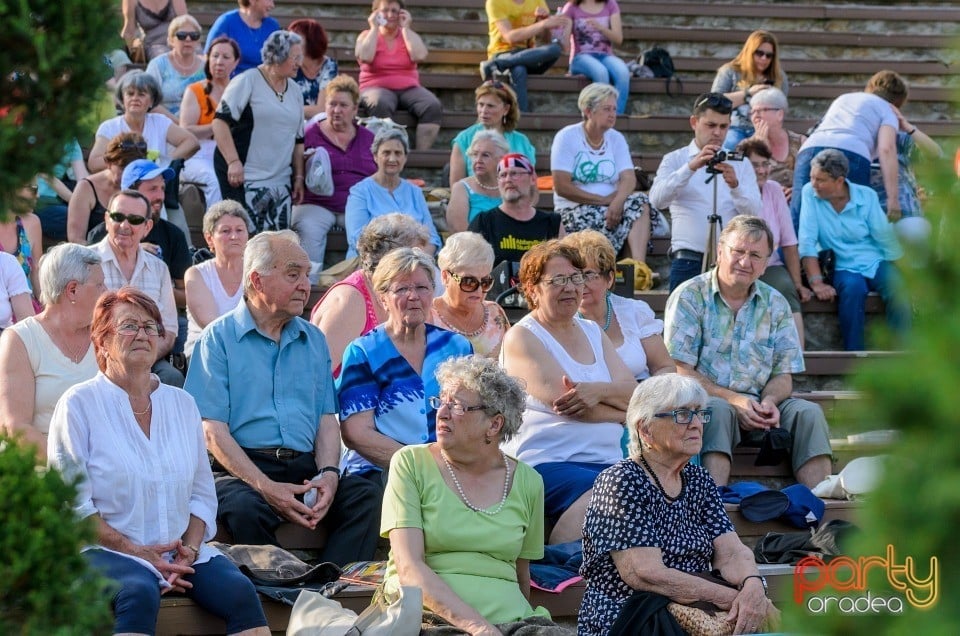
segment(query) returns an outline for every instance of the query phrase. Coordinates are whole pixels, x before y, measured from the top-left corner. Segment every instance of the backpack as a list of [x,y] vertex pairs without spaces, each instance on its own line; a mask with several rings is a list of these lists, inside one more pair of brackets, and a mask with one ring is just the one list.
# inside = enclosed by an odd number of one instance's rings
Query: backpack
[[646,66],[655,78],[665,78],[665,85],[666,91],[669,96],[673,96],[671,89],[671,81],[675,81],[679,88],[679,93],[682,94],[683,88],[681,79],[675,75],[675,67],[671,56],[667,50],[657,45],[655,45],[644,51],[638,56],[637,60],[642,66]]

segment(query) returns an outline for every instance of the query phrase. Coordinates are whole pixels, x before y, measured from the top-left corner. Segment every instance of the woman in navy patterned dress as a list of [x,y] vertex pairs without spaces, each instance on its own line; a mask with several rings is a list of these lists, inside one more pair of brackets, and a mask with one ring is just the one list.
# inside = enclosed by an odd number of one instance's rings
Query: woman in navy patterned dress
[[[582,574],[588,582],[579,616],[578,634],[596,636],[609,634],[626,601],[635,595],[647,595],[645,600],[689,604],[696,601],[708,601],[720,608],[739,634],[759,631],[766,618],[776,619],[777,611],[765,596],[765,582],[758,572],[752,552],[739,539],[719,497],[715,483],[704,469],[687,462],[701,450],[703,427],[710,421],[710,411],[704,408],[708,395],[696,380],[675,374],[667,374],[647,379],[635,389],[625,417],[630,436],[629,458],[601,472],[596,481],[584,525]],[[734,589],[695,575],[710,572],[712,566]]]

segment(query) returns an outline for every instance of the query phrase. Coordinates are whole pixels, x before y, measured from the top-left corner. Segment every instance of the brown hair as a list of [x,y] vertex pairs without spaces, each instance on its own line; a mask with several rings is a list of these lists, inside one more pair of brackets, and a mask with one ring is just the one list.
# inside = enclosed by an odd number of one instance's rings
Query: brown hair
[[[772,33],[764,30],[756,30],[749,35],[740,52],[729,64],[732,69],[739,73],[741,78],[737,86],[743,89],[767,80],[772,80],[774,86],[782,89],[782,71],[780,65],[778,41]],[[754,70],[754,54],[764,42],[772,45],[774,55],[764,77]]]
[[748,158],[751,154],[756,154],[766,159],[772,159],[772,153],[767,143],[760,139],[751,137],[743,140],[736,146],[736,151]]
[[889,70],[881,70],[873,75],[869,80],[865,88],[865,92],[877,95],[895,106],[899,108],[907,101],[908,93],[908,89],[906,84],[902,77],[896,72]]
[[541,278],[549,260],[556,257],[567,259],[576,268],[582,270],[585,265],[584,260],[579,251],[575,247],[563,243],[557,239],[552,239],[531,247],[521,258],[519,274],[520,286],[521,291],[532,308],[536,308],[536,304],[531,293],[534,288]]
[[513,131],[518,124],[520,116],[520,112],[515,92],[510,86],[497,80],[487,80],[475,90],[475,101],[485,95],[493,95],[508,105],[508,112],[504,115],[502,123],[504,131]]
[[148,296],[138,289],[130,286],[125,286],[116,291],[108,291],[99,298],[95,307],[91,327],[91,337],[97,362],[101,372],[106,370],[107,355],[104,345],[107,336],[114,332],[113,318],[119,306],[123,304],[133,305],[143,310],[157,323],[160,338],[164,337],[165,331],[160,312],[155,302]]
[[[146,149],[146,141],[140,134],[133,132],[119,133],[109,141],[103,156],[105,163],[124,167],[133,161],[139,159],[146,159],[147,155]],[[136,147],[141,143],[144,151]]]

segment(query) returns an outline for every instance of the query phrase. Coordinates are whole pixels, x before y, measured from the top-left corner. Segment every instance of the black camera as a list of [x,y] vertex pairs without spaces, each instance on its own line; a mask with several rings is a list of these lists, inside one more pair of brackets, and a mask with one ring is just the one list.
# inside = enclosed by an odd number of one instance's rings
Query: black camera
[[720,171],[715,167],[720,163],[730,161],[741,161],[745,159],[745,154],[733,151],[727,151],[720,149],[708,162],[706,167],[708,174],[718,174]]

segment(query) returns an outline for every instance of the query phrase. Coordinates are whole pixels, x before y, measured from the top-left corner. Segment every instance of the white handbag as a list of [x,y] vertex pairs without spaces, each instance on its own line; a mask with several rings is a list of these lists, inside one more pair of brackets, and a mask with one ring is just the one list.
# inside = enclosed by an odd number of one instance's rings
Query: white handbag
[[399,596],[390,603],[380,594],[376,595],[373,603],[358,616],[354,611],[345,608],[339,603],[310,590],[301,591],[292,610],[287,630],[287,636],[417,636],[421,630],[422,610],[422,593],[419,587],[400,587]]

